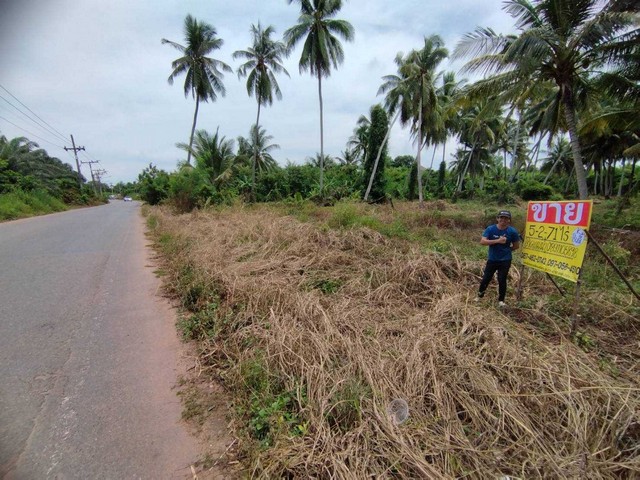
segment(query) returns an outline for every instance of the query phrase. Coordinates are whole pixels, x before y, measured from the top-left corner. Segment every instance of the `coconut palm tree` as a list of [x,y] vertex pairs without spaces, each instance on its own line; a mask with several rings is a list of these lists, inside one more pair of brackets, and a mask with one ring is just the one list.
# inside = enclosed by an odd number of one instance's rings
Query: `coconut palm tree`
[[442,76],[442,82],[440,86],[437,90],[437,96],[442,117],[442,124],[443,128],[437,142],[442,144],[442,161],[445,161],[446,149],[446,143],[450,135],[455,134],[458,122],[460,107],[458,103],[460,93],[465,83],[465,80],[458,80],[454,72],[444,72]]
[[266,171],[274,168],[277,164],[271,153],[272,151],[280,148],[280,145],[270,143],[274,136],[267,135],[265,128],[252,125],[248,139],[240,137],[239,140],[242,149],[251,152],[253,160],[252,164],[254,168],[260,171]]
[[569,175],[574,170],[573,165],[573,160],[571,154],[571,146],[568,140],[563,136],[559,136],[555,141],[548,152],[548,156],[542,159],[541,172],[548,172],[542,184],[546,184],[556,169],[559,173]]
[[[481,175],[491,156],[499,147],[498,142],[504,119],[501,113],[492,100],[488,99],[468,106],[462,110],[459,120],[459,137],[463,147],[459,149],[457,154],[456,169],[458,175],[457,192],[462,192],[467,172],[472,176]],[[466,154],[466,162],[462,160],[461,154]]]
[[437,95],[437,84],[443,73],[435,71],[440,63],[449,56],[442,39],[437,35],[424,38],[424,44],[422,49],[410,52],[400,68],[402,76],[407,84],[408,93],[413,107],[411,111],[412,123],[412,130],[417,139],[418,149],[416,158],[418,177],[419,201],[422,206],[423,198],[421,175],[421,151],[424,144],[433,144],[438,141],[440,132],[445,128]]
[[626,40],[627,29],[634,26],[635,18],[628,10],[639,8],[633,6],[636,2],[610,2],[601,9],[601,0],[505,0],[503,9],[513,17],[520,32],[518,35],[498,35],[492,29],[480,28],[465,37],[456,47],[455,57],[476,56],[464,68],[469,71],[495,72],[499,74],[477,83],[476,89],[486,92],[502,92],[501,98],[517,104],[524,98],[531,87],[551,83],[554,87],[554,98],[551,106],[557,111],[563,110],[565,126],[569,133],[580,199],[588,198],[587,182],[578,130],[578,113],[593,94],[591,76],[610,63],[615,63],[616,57],[634,47],[630,45],[616,50],[615,46]]
[[323,195],[323,181],[324,159],[322,81],[322,77],[329,77],[332,67],[336,68],[343,62],[344,56],[342,45],[337,37],[341,37],[344,41],[351,41],[354,37],[354,30],[351,24],[347,21],[334,18],[342,7],[342,0],[287,0],[290,4],[295,1],[300,4],[301,9],[298,24],[285,31],[284,38],[290,49],[304,39],[304,44],[299,63],[300,73],[307,70],[318,79],[318,90],[320,110],[320,195]]
[[389,117],[393,117],[377,154],[372,173],[369,181],[369,185],[362,200],[367,201],[383,149],[387,142],[392,128],[397,120],[400,119],[401,125],[405,126],[412,120],[413,108],[410,87],[405,74],[401,71],[403,66],[408,60],[408,56],[406,57],[399,51],[394,60],[398,69],[397,74],[382,77],[384,82],[379,88],[377,95],[386,93],[384,105]]
[[340,156],[336,158],[340,165],[345,166],[357,165],[360,161],[360,155],[356,154],[354,150],[347,147],[341,154]]
[[[185,73],[184,92],[186,97],[190,94],[195,98],[196,104],[193,123],[190,137],[189,146],[192,146],[196,125],[199,105],[200,101],[216,100],[219,95],[225,96],[226,90],[222,82],[223,76],[222,71],[232,72],[231,68],[226,63],[206,56],[212,52],[220,48],[224,41],[217,37],[216,28],[204,22],[199,22],[190,15],[186,15],[184,24],[185,46],[163,38],[161,43],[171,45],[183,55],[172,62],[172,72],[168,79],[169,84],[172,85],[175,79]],[[190,164],[191,153],[190,148],[187,152],[187,164]]]
[[233,172],[235,156],[233,152],[234,148],[234,141],[219,134],[218,128],[213,136],[205,130],[197,130],[191,146],[184,143],[180,143],[176,144],[177,147],[190,153],[195,157],[196,168],[206,173],[207,178],[211,184],[217,185],[229,179]]
[[[271,36],[275,31],[274,26],[269,26],[265,29],[259,24],[250,26],[253,39],[252,46],[245,50],[240,50],[233,53],[233,59],[241,58],[247,61],[238,68],[238,77],[247,77],[246,89],[249,95],[255,96],[258,106],[255,126],[251,128],[253,133],[260,133],[260,111],[262,105],[272,105],[274,93],[278,100],[282,99],[282,94],[275,76],[276,73],[283,73],[289,76],[289,74],[282,64],[283,59],[287,54],[287,48],[283,42],[271,40]],[[255,201],[255,188],[256,166],[258,162],[258,153],[256,149],[252,166],[252,200]],[[260,139],[254,139],[253,144],[257,147]]]
[[361,115],[358,119],[357,123],[352,135],[347,142],[347,146],[351,148],[354,154],[362,161],[366,158],[368,149],[368,140],[371,123],[370,119],[365,115]]

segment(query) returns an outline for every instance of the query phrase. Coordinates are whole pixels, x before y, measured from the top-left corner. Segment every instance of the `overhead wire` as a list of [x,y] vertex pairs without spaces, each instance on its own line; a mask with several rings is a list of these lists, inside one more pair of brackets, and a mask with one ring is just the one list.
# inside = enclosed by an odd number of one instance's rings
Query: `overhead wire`
[[52,142],[51,141],[39,136],[36,134],[14,123],[2,116],[0,116],[0,118],[8,123],[32,136],[57,147],[64,150],[64,146],[59,145]]
[[[0,94],[0,98],[33,123],[46,132],[53,135],[58,138],[66,144],[65,146],[61,146],[34,133],[1,116],[0,118],[8,123],[32,136],[57,147],[65,150],[69,157],[73,159],[74,157],[67,147],[67,145],[73,145],[67,138],[54,127],[48,123],[21,101],[0,83],[0,88],[8,94],[40,121],[36,120],[27,114]],[[90,160],[93,163],[101,163],[94,158],[84,150],[80,150],[80,153]]]
[[[34,126],[44,132],[48,135],[56,139],[56,141],[62,141],[65,143],[69,143],[68,139],[61,136],[56,132],[48,128],[30,116],[0,94],[0,100],[3,100],[7,105],[1,102],[0,103],[0,107],[3,107],[7,114],[9,114],[16,118],[19,118],[20,121],[24,121],[24,119],[33,123],[33,127]],[[15,112],[19,113],[23,117],[18,117]],[[8,105],[15,110],[10,110],[7,106]]]
[[[34,115],[37,118],[51,129],[50,133],[56,135],[62,139],[65,143],[69,143],[66,136],[60,132],[47,122],[34,112],[1,84],[0,83],[0,88],[10,95],[14,99],[21,105]],[[11,105],[17,110],[29,118],[29,116],[27,115],[10,102],[1,96],[0,97],[4,100]],[[35,123],[40,123],[32,119],[31,119]]]

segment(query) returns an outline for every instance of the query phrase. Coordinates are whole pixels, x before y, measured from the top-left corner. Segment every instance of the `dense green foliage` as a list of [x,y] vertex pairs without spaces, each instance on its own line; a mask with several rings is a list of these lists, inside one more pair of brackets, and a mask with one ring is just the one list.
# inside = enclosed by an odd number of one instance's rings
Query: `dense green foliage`
[[[63,162],[57,158],[52,157],[35,143],[24,137],[18,137],[10,140],[0,134],[0,221],[64,210],[67,205],[85,205],[94,203],[100,200],[93,190],[87,186],[80,187],[77,174],[70,165]],[[84,183],[83,177],[80,182]]]
[[364,165],[364,173],[363,196],[371,184],[369,195],[370,200],[374,202],[378,202],[382,201],[386,198],[384,169],[385,171],[385,159],[387,155],[387,148],[384,142],[389,126],[387,115],[383,107],[379,105],[375,105],[371,110],[371,124],[369,128],[368,143],[368,150]]

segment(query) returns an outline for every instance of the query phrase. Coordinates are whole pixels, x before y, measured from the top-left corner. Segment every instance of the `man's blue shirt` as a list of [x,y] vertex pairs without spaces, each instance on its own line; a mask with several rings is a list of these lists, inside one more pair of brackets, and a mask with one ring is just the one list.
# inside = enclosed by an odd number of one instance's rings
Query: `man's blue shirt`
[[512,260],[512,255],[511,244],[520,241],[520,236],[518,231],[514,227],[509,226],[504,230],[500,230],[496,224],[493,224],[486,228],[482,235],[489,240],[495,240],[502,236],[506,236],[508,241],[504,244],[495,244],[489,246],[488,261],[507,261]]

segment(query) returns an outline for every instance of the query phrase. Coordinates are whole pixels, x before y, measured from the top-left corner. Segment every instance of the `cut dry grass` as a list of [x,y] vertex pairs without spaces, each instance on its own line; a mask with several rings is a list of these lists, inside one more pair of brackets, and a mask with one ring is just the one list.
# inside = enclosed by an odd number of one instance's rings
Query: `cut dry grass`
[[[263,478],[497,478],[505,476],[524,478],[630,478],[640,475],[639,392],[636,372],[627,371],[615,378],[602,369],[597,360],[560,335],[552,343],[525,323],[519,324],[490,306],[470,304],[470,294],[475,290],[477,265],[454,254],[425,253],[410,242],[391,240],[366,227],[328,231],[261,208],[174,216],[155,209],[157,235],[164,235],[169,268],[168,287],[193,311],[206,318],[206,327],[198,331],[199,319],[189,333],[202,339],[202,359],[236,397],[237,411],[246,425],[239,430],[250,475]],[[409,403],[409,420],[397,426],[386,414],[388,403],[398,397]]]

